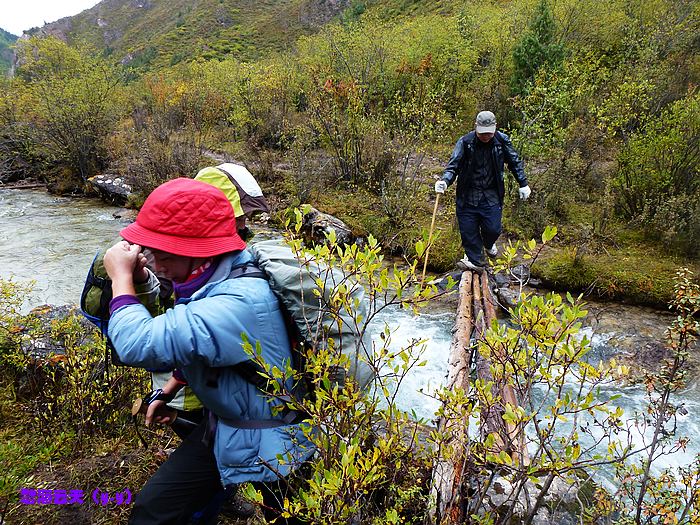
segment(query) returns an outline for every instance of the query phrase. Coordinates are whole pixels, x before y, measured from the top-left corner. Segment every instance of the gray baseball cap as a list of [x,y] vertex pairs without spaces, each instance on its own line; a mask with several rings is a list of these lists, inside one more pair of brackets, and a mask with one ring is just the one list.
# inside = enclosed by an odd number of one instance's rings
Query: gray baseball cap
[[496,127],[496,117],[492,112],[488,111],[481,111],[476,118],[476,124],[475,128],[477,133],[495,133]]

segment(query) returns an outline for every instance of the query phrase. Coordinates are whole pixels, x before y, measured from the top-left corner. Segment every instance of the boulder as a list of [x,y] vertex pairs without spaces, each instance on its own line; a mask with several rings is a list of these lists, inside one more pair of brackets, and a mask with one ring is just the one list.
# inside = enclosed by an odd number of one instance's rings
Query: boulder
[[[22,361],[22,370],[18,370],[15,380],[16,395],[22,399],[31,400],[41,396],[47,385],[54,384],[55,378],[65,373],[62,364],[68,362],[66,345],[79,346],[87,344],[92,338],[96,328],[80,314],[75,306],[66,305],[62,306],[45,305],[34,308],[23,320],[22,325],[12,328],[13,332],[20,334],[19,343],[19,351],[27,358]],[[70,330],[70,334],[55,331],[55,324],[75,315],[80,327],[76,330]],[[90,372],[90,378],[98,378],[104,371],[104,361],[100,361]]]
[[329,214],[324,213],[311,206],[306,206],[305,209],[309,211],[303,215],[302,222],[302,232],[307,239],[315,243],[324,243],[327,235],[334,229],[338,244],[353,244],[355,237],[350,228],[341,220]]
[[91,185],[99,194],[103,199],[117,205],[125,205],[132,192],[132,187],[125,182],[123,178],[115,175],[101,174],[87,179]]
[[52,324],[66,319],[75,314],[81,326],[78,344],[83,344],[90,338],[95,327],[80,314],[75,306],[65,305],[61,306],[47,305],[42,305],[31,310],[26,320],[26,326],[19,328],[26,334],[31,334],[31,337],[24,337],[21,342],[20,347],[23,353],[28,356],[34,361],[43,361],[52,359],[65,353],[65,347],[60,339],[52,338]]
[[530,270],[529,266],[525,265],[518,265],[511,269],[511,273],[512,279],[516,282],[522,282],[525,284],[529,284],[530,274]]
[[504,287],[496,289],[496,294],[501,305],[506,308],[510,308],[515,307],[519,299],[519,295],[517,290],[514,290],[508,287]]

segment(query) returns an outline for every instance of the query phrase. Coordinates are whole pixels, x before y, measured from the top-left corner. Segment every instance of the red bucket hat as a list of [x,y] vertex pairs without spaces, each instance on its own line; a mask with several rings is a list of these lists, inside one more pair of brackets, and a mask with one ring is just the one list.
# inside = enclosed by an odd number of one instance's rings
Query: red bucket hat
[[179,178],[167,182],[157,187],[148,197],[138,214],[135,222],[120,231],[120,235],[128,242],[182,256],[197,257],[209,257],[245,248],[246,244],[237,233],[235,218],[232,206],[222,191],[208,184],[188,178]]

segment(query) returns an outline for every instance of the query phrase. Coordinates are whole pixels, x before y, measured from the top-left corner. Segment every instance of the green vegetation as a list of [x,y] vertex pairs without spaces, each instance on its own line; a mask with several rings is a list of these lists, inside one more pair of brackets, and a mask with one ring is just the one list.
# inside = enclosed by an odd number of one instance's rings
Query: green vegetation
[[[476,343],[477,355],[490,360],[490,380],[479,379],[462,388],[439,389],[441,427],[428,432],[411,414],[396,405],[396,390],[412,369],[424,366],[419,339],[398,350],[391,346],[392,332],[389,328],[362,353],[376,374],[373,386],[363,391],[349,377],[342,385],[337,382],[337,369],[349,364],[329,338],[307,353],[307,374],[311,375],[315,396],[301,399],[289,396],[291,408],[305,410],[315,423],[304,428],[317,448],[304,479],[289,480],[298,491],[283,503],[286,514],[302,517],[311,524],[375,524],[422,523],[431,503],[430,480],[437,459],[464,457],[462,501],[467,524],[533,523],[544,517],[562,521],[572,518],[618,525],[638,525],[665,522],[692,525],[700,509],[697,487],[700,480],[700,458],[677,469],[655,470],[657,462],[686,446],[688,437],[676,435],[676,393],[685,386],[684,365],[699,330],[700,288],[685,269],[676,274],[672,307],[676,315],[667,335],[673,358],[645,377],[647,402],[634,413],[625,413],[611,393],[628,372],[627,367],[590,357],[591,341],[580,332],[586,306],[570,295],[524,296],[510,312],[513,324],[493,323]],[[51,335],[66,351],[39,361],[21,352],[19,344],[40,334],[32,318],[18,313],[23,291],[12,283],[0,281],[0,398],[2,446],[0,488],[1,517],[24,523],[65,524],[70,507],[25,506],[18,502],[19,487],[100,489],[113,492],[127,487],[135,491],[163,458],[168,435],[158,431],[148,449],[135,452],[133,430],[125,425],[129,396],[143,388],[144,373],[121,368],[104,375],[100,352],[71,317],[51,325]],[[418,263],[403,268],[384,265],[381,248],[371,236],[366,247],[338,246],[330,235],[326,244],[305,250],[296,230],[287,234],[299,260],[342,268],[347,277],[330,291],[318,291],[333,318],[352,319],[359,333],[365,332],[373,315],[386,308],[422,309],[439,293],[434,287],[416,288]],[[514,429],[507,443],[498,431],[471,432],[468,449],[454,449],[454,430],[479,423],[484,414],[497,413],[503,424]],[[542,242],[515,243],[497,264],[508,271],[521,260],[534,261],[557,233],[552,227],[542,234]],[[78,508],[85,522],[114,524],[123,522],[129,507],[86,505]],[[278,398],[291,371],[266,366],[270,394]],[[349,291],[363,282],[370,304],[366,317],[360,317]],[[631,425],[634,433],[648,431],[649,440],[641,448],[625,430]],[[505,386],[522,394],[518,406],[501,397]],[[608,466],[612,482],[604,488],[597,481],[602,466]],[[516,452],[518,440],[526,440],[529,459],[524,463]],[[262,497],[248,486],[244,494],[256,501]],[[261,359],[253,346],[247,346],[252,358]],[[19,391],[17,384],[29,385],[31,392]]]
[[[137,191],[132,203],[137,206],[155,185],[174,176],[190,176],[209,162],[207,151],[223,152],[248,164],[273,199],[279,219],[286,207],[311,202],[347,221],[359,236],[372,233],[391,254],[412,258],[414,243],[425,235],[433,208],[432,180],[440,173],[458,136],[470,130],[475,113],[489,107],[524,156],[533,195],[527,203],[517,203],[509,175],[505,214],[507,234],[514,239],[539,235],[548,224],[558,224],[563,234],[551,257],[570,279],[547,277],[550,283],[658,304],[671,297],[670,279],[659,278],[649,287],[639,261],[654,260],[656,268],[673,268],[680,256],[688,266],[696,266],[700,241],[698,170],[698,108],[700,7],[686,0],[547,1],[543,0],[435,2],[396,0],[352,1],[333,23],[330,11],[314,11],[311,1],[241,3],[207,0],[197,4],[148,2],[141,8],[100,5],[70,21],[72,40],[90,40],[96,47],[33,42],[17,76],[0,94],[0,177],[11,180],[34,175],[51,180],[57,189],[79,189],[90,175],[105,169],[126,177]],[[441,202],[430,269],[443,272],[451,269],[460,252],[451,190]],[[565,264],[572,249],[587,265],[584,272]],[[48,77],[41,67],[61,55]],[[96,14],[105,23],[94,25]]]
[[7,75],[12,65],[12,59],[13,55],[12,51],[12,47],[15,43],[17,39],[17,36],[11,34],[0,28],[0,77]]
[[[82,183],[108,165],[105,140],[115,128],[120,106],[118,89],[119,77],[113,69],[83,48],[72,49],[57,39],[33,39],[22,42],[17,51],[19,62],[13,83],[22,94],[22,101],[13,100],[11,91],[0,100],[0,107],[5,108],[10,119],[9,126],[25,122],[28,117],[33,124],[27,127],[36,150],[31,154],[42,158],[44,163],[60,171],[58,176],[46,177],[62,191],[72,191],[75,187],[67,173]],[[17,115],[13,110],[21,112],[21,116]]]
[[[535,496],[523,522],[532,522],[554,480],[579,487],[573,511],[590,523],[689,523],[698,513],[698,462],[678,472],[651,473],[653,459],[685,443],[680,435],[672,442],[675,410],[671,397],[681,385],[685,353],[697,329],[698,279],[687,272],[671,279],[679,265],[698,266],[700,239],[698,124],[700,3],[686,0],[576,0],[350,1],[343,13],[315,11],[316,1],[252,2],[176,2],[102,3],[65,26],[71,45],[52,38],[29,40],[21,49],[17,77],[0,82],[0,181],[39,177],[58,191],[82,190],[88,177],[105,169],[125,177],[136,190],[132,204],[137,206],[153,187],[172,177],[194,175],[214,150],[248,163],[268,195],[280,224],[288,207],[308,202],[341,218],[369,241],[365,249],[318,246],[308,256],[333,260],[369,286],[370,295],[412,307],[424,303],[435,290],[411,288],[426,242],[434,199],[432,188],[458,136],[470,130],[475,113],[491,108],[525,157],[533,197],[525,203],[516,202],[513,181],[508,179],[505,227],[513,241],[547,234],[544,250],[525,244],[525,255],[539,258],[534,271],[552,286],[661,306],[672,301],[678,316],[669,333],[674,357],[657,376],[647,378],[648,407],[637,423],[651,426],[651,447],[633,457],[625,442],[613,445],[591,461],[577,438],[585,432],[582,414],[596,414],[594,435],[614,437],[622,414],[595,389],[618,379],[625,370],[610,363],[589,363],[590,343],[578,333],[584,307],[575,299],[524,297],[512,312],[513,326],[492,326],[477,348],[484,357],[501,353],[509,357],[491,366],[495,381],[544,393],[517,409],[498,398],[491,382],[473,384],[470,391],[440,392],[446,404],[440,415],[458,425],[496,406],[504,408],[504,421],[517,426],[533,425],[531,468],[514,464],[511,456],[493,453],[494,436],[486,435],[474,442],[467,473],[475,482],[463,496],[474,523],[506,523],[518,506],[483,507],[494,464],[512,489],[512,502],[525,491]],[[165,432],[153,434],[156,449],[133,453],[136,441],[123,412],[145,378],[136,371],[118,370],[108,378],[101,367],[103,348],[72,320],[54,324],[50,335],[65,346],[63,354],[34,361],[20,351],[20,342],[38,334],[36,321],[19,313],[22,290],[2,282],[0,298],[0,520],[23,512],[16,499],[20,486],[94,488],[103,479],[114,479],[114,488],[138,488],[164,456]],[[312,466],[311,482],[287,507],[314,522],[415,523],[421,520],[429,502],[427,484],[434,453],[450,436],[432,433],[433,448],[416,446],[418,426],[393,403],[391,385],[421,363],[417,343],[398,352],[386,350],[391,334],[385,332],[372,363],[387,381],[369,392],[327,388],[306,408],[328,432],[313,436],[320,451]],[[454,191],[442,198],[430,263],[433,271],[450,270],[461,251],[454,216]],[[617,485],[609,493],[591,483],[596,461],[617,467]],[[76,519],[36,506],[29,523],[64,523]],[[97,508],[84,522],[124,522],[124,512]],[[383,269],[381,250],[410,261],[408,269]],[[330,356],[314,361],[322,386]],[[522,254],[509,248],[501,265],[513,266]],[[549,224],[558,224],[559,238],[550,241]],[[339,297],[334,307],[353,308]]]
[[[111,490],[123,490],[124,472],[131,471],[131,483],[140,465],[152,466],[153,459],[134,456],[134,464],[121,469],[96,460],[92,461],[81,459],[91,449],[93,456],[104,457],[128,443],[133,447],[138,443],[129,430],[128,408],[135,393],[146,389],[148,375],[142,370],[124,368],[105,370],[104,343],[92,328],[87,329],[79,313],[73,312],[65,318],[42,323],[42,312],[36,311],[26,315],[19,313],[30,286],[0,279],[0,422],[0,518],[13,521],[13,516],[21,514],[26,523],[36,523],[48,520],[59,523],[69,520],[68,515],[45,506],[15,508],[20,489],[27,487],[52,489],[58,483],[62,489],[77,488],[74,484],[92,483],[96,486],[108,477]],[[40,340],[49,343],[56,351],[42,355],[27,350],[34,347],[41,348]],[[46,465],[61,466],[57,471],[44,469]]]
[[70,43],[88,42],[97,48],[103,49],[106,56],[115,63],[123,63],[135,75],[145,71],[166,68],[182,61],[220,59],[231,57],[241,60],[254,60],[273,52],[285,49],[292,45],[299,36],[312,33],[340,12],[341,6],[328,5],[310,0],[295,0],[244,2],[237,0],[202,0],[194,4],[186,0],[173,1],[113,2],[102,3],[75,16],[49,25],[52,30],[62,33]]
[[528,91],[528,84],[532,81],[539,70],[544,68],[553,69],[559,66],[564,54],[564,45],[555,42],[556,34],[556,25],[549,4],[547,0],[541,0],[531,18],[529,27],[513,50],[514,71],[510,81],[512,92],[519,95]]

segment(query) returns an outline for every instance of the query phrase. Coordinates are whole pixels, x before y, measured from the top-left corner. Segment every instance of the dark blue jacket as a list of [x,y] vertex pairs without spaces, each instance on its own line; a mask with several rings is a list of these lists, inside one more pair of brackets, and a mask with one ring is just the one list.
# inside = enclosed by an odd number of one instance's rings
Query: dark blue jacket
[[[456,201],[458,210],[466,206],[466,195],[471,183],[473,171],[471,166],[471,162],[476,145],[475,141],[479,140],[473,131],[459,138],[442,178],[450,186],[457,178]],[[504,164],[506,164],[521,187],[527,186],[528,182],[524,170],[523,164],[507,135],[497,130],[493,137],[492,160],[492,166],[496,173],[495,176],[500,204],[502,205],[505,193],[504,180]]]

